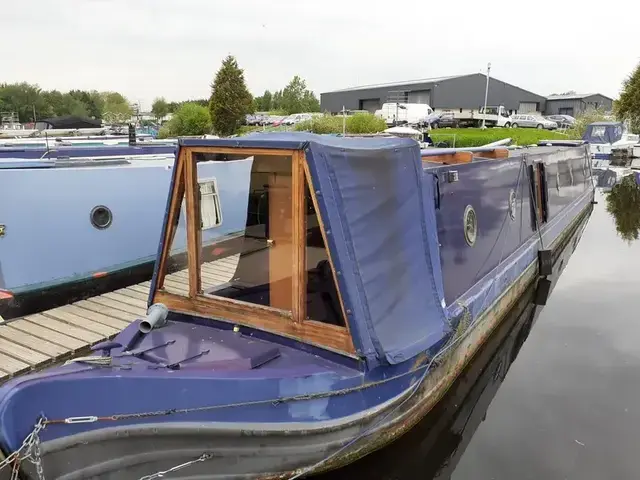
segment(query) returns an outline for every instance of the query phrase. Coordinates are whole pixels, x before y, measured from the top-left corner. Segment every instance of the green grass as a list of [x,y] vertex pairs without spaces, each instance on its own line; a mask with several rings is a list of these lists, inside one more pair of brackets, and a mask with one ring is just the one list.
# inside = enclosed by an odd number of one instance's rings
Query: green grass
[[431,131],[431,137],[435,143],[441,142],[445,142],[453,147],[455,139],[455,147],[477,147],[508,138],[511,138],[512,144],[519,145],[529,145],[537,143],[541,140],[566,140],[570,138],[568,135],[554,131],[544,130],[540,130],[533,128],[488,128],[485,130],[478,128],[438,128]]
[[534,144],[541,140],[547,140],[570,139],[568,135],[553,131],[533,129],[531,128],[491,128],[483,130],[478,128],[460,128],[456,129],[445,128],[431,130],[431,137],[435,143],[444,142],[453,147],[455,139],[455,147],[469,147],[480,146],[507,138],[512,138],[512,144],[523,145]]

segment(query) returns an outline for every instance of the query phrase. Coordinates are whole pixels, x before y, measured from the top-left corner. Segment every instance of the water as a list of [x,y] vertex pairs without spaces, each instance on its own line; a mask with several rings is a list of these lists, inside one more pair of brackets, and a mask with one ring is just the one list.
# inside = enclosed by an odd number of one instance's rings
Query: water
[[618,237],[613,219],[606,211],[604,198],[600,195],[581,241],[557,283],[546,307],[537,310],[524,300],[519,312],[509,318],[499,336],[450,391],[441,404],[406,438],[327,478],[358,478],[396,480],[414,479],[495,480],[535,479],[624,480],[640,478],[640,319],[637,313],[640,296],[640,241],[629,243]]

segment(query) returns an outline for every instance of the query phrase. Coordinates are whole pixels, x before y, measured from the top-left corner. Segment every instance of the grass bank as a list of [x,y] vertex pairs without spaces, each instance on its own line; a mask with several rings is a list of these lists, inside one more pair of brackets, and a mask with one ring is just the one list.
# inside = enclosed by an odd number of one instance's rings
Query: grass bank
[[448,128],[444,129],[435,129],[431,131],[431,137],[435,143],[446,142],[449,146],[453,146],[455,140],[455,147],[469,147],[480,146],[507,138],[512,138],[512,144],[523,145],[534,144],[541,140],[547,140],[570,139],[568,135],[553,131],[522,128],[492,128],[483,130],[479,128],[465,128],[451,129]]

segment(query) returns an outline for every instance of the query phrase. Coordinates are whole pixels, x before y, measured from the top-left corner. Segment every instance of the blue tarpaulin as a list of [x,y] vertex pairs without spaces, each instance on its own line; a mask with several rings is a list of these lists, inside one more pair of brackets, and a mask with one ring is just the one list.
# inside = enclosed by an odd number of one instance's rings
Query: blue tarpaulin
[[255,134],[240,138],[212,140],[186,139],[181,141],[181,145],[232,146],[247,148],[271,148],[304,150],[309,166],[332,258],[336,266],[338,281],[354,342],[361,355],[394,364],[410,359],[440,341],[447,329],[442,301],[442,286],[433,195],[433,179],[423,173],[418,142],[409,139],[391,138],[349,138],[298,133],[282,134]]
[[591,144],[611,144],[620,140],[622,137],[624,129],[622,123],[618,122],[597,122],[588,125],[586,130],[582,138],[585,141]]

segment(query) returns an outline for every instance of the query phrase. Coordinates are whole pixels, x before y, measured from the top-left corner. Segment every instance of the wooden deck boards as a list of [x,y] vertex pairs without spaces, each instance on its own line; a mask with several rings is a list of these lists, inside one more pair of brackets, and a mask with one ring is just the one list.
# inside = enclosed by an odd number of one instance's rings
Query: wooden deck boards
[[[18,319],[0,322],[0,383],[12,377],[62,361],[87,351],[91,346],[114,336],[133,321],[145,315],[150,282],[148,281],[97,296]],[[202,281],[205,288],[229,281],[235,272],[238,256],[234,256],[204,264],[202,270]],[[184,294],[188,293],[188,276],[185,270],[166,276],[165,288],[172,293]]]

